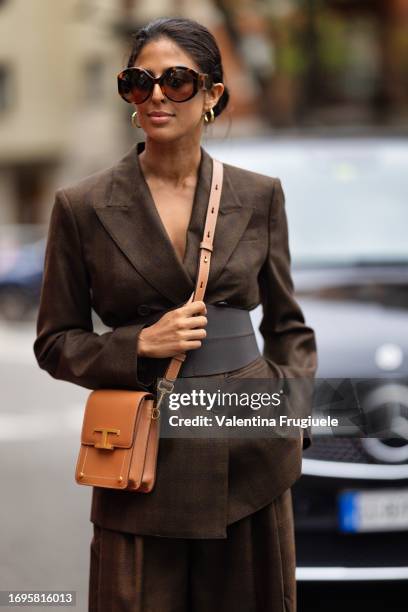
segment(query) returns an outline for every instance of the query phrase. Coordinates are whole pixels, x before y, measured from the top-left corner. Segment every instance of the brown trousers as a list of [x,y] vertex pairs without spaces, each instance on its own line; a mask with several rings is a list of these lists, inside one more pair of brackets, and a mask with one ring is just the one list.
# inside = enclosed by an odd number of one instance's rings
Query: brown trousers
[[296,598],[294,526],[291,489],[287,489],[271,503],[257,511],[227,526],[227,538],[215,539],[186,539],[139,535],[102,528],[95,524],[90,550],[89,612],[296,612]]

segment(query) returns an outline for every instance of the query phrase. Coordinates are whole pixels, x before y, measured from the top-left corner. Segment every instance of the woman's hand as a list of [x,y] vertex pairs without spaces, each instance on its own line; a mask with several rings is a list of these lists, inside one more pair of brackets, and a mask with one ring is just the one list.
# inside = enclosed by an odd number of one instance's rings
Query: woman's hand
[[189,350],[201,348],[201,340],[206,337],[206,331],[204,327],[207,323],[207,319],[205,315],[207,312],[204,301],[194,301],[186,304],[181,307],[165,313],[157,322],[150,326],[143,328],[139,335],[138,346],[138,355],[142,356],[160,358],[171,357],[179,353],[183,353]]

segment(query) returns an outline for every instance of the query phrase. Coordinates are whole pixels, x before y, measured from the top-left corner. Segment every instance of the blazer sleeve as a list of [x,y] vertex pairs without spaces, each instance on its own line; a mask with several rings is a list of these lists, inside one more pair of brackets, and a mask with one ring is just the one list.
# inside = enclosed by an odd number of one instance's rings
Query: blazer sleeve
[[[289,247],[287,217],[285,207],[285,198],[280,179],[274,179],[273,189],[269,214],[269,240],[268,255],[260,273],[259,282],[263,314],[259,330],[264,340],[264,356],[278,377],[287,379],[292,378],[302,379],[285,385],[292,405],[292,413],[301,416],[311,413],[313,380],[317,367],[317,351],[314,330],[305,324],[305,319],[302,311],[294,296],[294,286],[291,274],[291,259]],[[303,440],[303,450],[311,445],[311,430],[307,427]]]
[[39,309],[37,317],[37,334],[33,347],[34,353],[40,368],[44,369],[54,378],[64,380],[91,389],[116,387],[134,389],[149,390],[144,381],[139,379],[137,348],[139,334],[144,324],[127,325],[99,335],[93,331],[90,285],[83,255],[79,232],[71,206],[63,189],[58,189],[56,194],[49,225]]

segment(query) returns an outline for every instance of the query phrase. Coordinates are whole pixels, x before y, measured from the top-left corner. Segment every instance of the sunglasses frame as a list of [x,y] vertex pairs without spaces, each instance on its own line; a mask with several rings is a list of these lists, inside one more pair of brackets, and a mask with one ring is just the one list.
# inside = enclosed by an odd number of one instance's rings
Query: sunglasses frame
[[[211,89],[213,83],[211,77],[206,73],[199,73],[191,68],[181,65],[178,65],[167,68],[159,77],[152,76],[150,72],[144,68],[132,67],[128,67],[117,74],[118,91],[119,95],[128,103],[132,103],[134,101],[127,100],[121,92],[121,82],[130,78],[129,77],[134,71],[143,72],[148,76],[152,85],[149,92],[147,93],[146,98],[136,104],[142,104],[152,95],[156,82],[160,87],[162,92],[165,97],[174,102],[179,103],[185,102],[193,98],[197,94],[199,90],[206,90]],[[167,95],[163,88],[163,83],[170,70],[181,69],[193,76],[193,92],[189,97],[183,100],[174,100]]]

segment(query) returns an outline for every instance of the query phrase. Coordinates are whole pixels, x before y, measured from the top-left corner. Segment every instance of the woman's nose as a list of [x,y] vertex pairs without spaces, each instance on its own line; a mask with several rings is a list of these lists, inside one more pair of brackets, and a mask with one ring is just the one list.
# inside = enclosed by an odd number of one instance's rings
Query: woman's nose
[[155,99],[160,100],[164,98],[164,95],[159,84],[160,83],[155,83],[153,89],[152,94],[152,98]]

